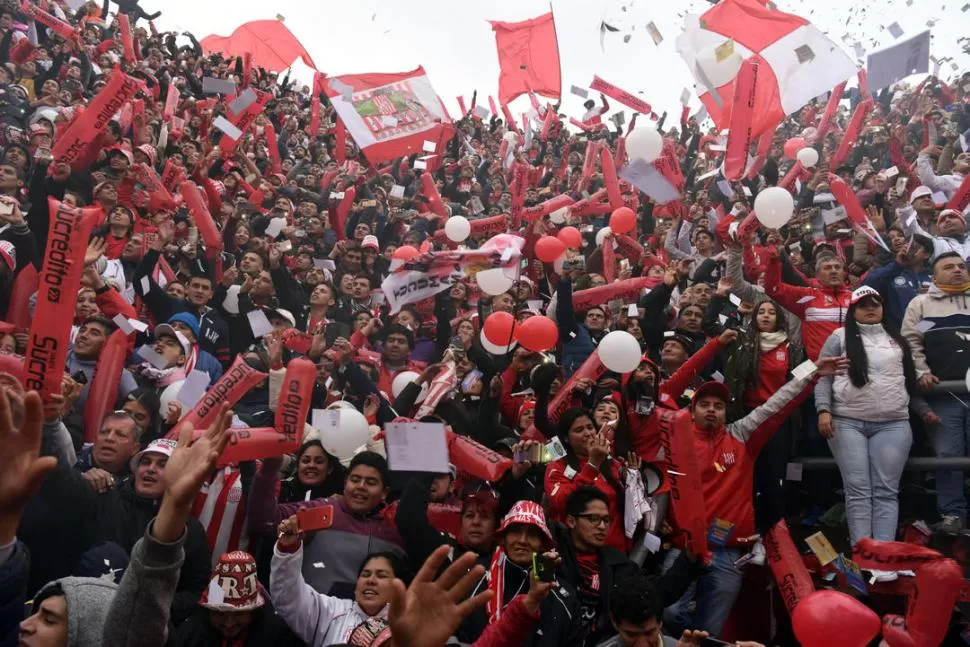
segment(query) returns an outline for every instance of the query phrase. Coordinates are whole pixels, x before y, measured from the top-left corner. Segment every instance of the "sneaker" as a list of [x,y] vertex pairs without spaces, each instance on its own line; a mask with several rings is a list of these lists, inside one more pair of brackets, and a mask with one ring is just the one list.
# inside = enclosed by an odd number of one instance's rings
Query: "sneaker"
[[888,571],[872,569],[868,571],[871,575],[869,582],[870,585],[879,582],[890,582],[895,581],[898,577],[897,571]]
[[935,532],[951,534],[956,534],[963,530],[964,526],[962,519],[956,515],[943,515],[943,519],[930,527]]

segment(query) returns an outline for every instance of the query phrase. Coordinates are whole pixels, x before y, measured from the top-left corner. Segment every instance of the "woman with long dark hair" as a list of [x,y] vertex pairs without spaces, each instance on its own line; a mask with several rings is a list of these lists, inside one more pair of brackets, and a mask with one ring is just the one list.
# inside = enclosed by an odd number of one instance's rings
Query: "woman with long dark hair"
[[[566,500],[575,489],[582,486],[595,486],[607,496],[610,520],[608,526],[607,545],[625,553],[630,549],[624,533],[624,464],[610,456],[610,441],[606,433],[608,427],[597,430],[594,421],[594,414],[584,408],[577,407],[566,410],[559,419],[556,433],[566,452],[566,456],[549,464],[545,470],[544,489],[548,504],[548,513],[550,520],[565,522]],[[536,407],[536,427],[548,436],[553,436],[547,418],[544,414],[548,405],[548,396],[540,392]],[[628,457],[628,467],[639,470],[640,459],[632,452]]]
[[[874,289],[864,285],[852,294],[844,325],[829,336],[820,354],[820,358],[846,355],[850,363],[847,375],[821,378],[815,389],[819,431],[826,438],[839,467],[844,483],[849,532],[853,544],[867,536],[884,542],[895,540],[898,520],[898,487],[912,442],[909,414],[910,396],[916,392],[915,368],[908,343],[884,316],[883,299]],[[895,573],[876,575],[895,580]]]

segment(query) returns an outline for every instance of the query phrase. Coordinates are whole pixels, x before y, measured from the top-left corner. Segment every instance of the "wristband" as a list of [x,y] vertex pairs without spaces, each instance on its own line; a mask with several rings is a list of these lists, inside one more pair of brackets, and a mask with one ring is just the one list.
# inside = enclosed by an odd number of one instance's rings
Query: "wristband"
[[111,286],[107,284],[106,284],[94,290],[94,291],[96,295],[102,295],[108,292],[111,288]]

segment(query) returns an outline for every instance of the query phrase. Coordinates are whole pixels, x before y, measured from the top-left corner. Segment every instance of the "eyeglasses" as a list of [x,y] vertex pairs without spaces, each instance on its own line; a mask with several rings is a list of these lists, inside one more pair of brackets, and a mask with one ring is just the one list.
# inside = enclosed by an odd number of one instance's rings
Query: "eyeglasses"
[[585,514],[576,515],[580,518],[588,520],[592,525],[596,526],[600,525],[609,526],[612,518],[608,515]]

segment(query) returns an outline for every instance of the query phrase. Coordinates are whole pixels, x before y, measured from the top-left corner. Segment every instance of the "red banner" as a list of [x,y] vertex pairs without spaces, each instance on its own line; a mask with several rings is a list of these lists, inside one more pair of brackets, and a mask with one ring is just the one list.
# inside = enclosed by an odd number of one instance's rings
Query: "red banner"
[[591,89],[601,93],[640,113],[647,115],[654,116],[651,105],[640,99],[634,95],[615,86],[594,75],[593,80],[589,87]]
[[83,155],[86,149],[96,141],[107,124],[122,107],[126,106],[142,87],[142,82],[119,71],[115,70],[108,83],[91,102],[84,112],[59,135],[53,147],[52,155],[56,163],[65,163],[73,166]]
[[76,209],[49,197],[50,228],[41,272],[34,318],[31,325],[24,363],[24,385],[27,390],[37,390],[47,400],[51,394],[59,394],[64,371],[76,306],[76,299],[84,266],[84,256],[93,226],[100,212],[99,208]]

